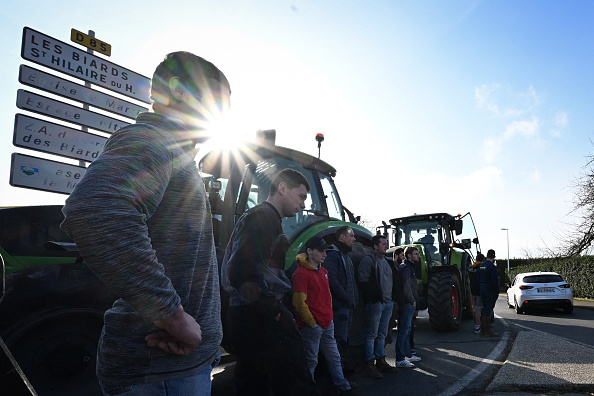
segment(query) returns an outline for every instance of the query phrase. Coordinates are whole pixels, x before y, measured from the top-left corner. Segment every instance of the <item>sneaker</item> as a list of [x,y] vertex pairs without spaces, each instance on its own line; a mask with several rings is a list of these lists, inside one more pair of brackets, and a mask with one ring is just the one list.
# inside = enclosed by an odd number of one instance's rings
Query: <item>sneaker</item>
[[421,358],[415,355],[410,356],[412,357],[406,357],[406,360],[410,362],[417,362],[422,360]]
[[353,381],[348,381],[351,389],[357,389],[359,387],[358,383],[357,383]]
[[474,326],[473,330],[475,334],[476,332],[477,334],[480,333],[481,328],[479,324],[478,326]]
[[406,360],[404,360],[396,362],[396,366],[400,368],[412,368],[417,367],[412,363],[410,363],[410,362]]

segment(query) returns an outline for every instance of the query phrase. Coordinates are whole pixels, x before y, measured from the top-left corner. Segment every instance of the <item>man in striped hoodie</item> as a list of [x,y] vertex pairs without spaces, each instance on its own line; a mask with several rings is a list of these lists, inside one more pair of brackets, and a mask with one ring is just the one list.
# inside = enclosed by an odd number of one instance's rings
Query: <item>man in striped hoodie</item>
[[210,373],[220,358],[219,346],[222,338],[218,274],[209,204],[202,179],[194,161],[196,144],[204,135],[210,122],[228,108],[231,87],[222,72],[211,63],[191,53],[177,52],[168,55],[155,71],[151,86],[152,112],[140,113],[135,124],[120,129],[110,137],[101,155],[90,165],[63,207],[65,219],[61,226],[73,239],[90,269],[119,297],[105,314],[103,331],[98,345],[97,374],[104,395],[150,395],[209,395],[211,387]]

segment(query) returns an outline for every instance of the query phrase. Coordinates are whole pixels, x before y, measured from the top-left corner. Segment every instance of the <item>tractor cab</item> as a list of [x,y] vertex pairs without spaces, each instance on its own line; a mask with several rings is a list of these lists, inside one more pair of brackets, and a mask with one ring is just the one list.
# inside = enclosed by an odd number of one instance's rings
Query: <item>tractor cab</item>
[[393,241],[394,246],[413,245],[421,245],[424,255],[431,266],[442,265],[451,265],[450,249],[453,247],[465,250],[474,258],[480,250],[478,239],[471,214],[453,216],[446,213],[427,214],[391,219],[390,223],[393,227]]
[[311,188],[305,203],[306,208],[294,217],[283,219],[283,230],[291,245],[287,255],[286,268],[291,266],[295,257],[307,239],[314,235],[319,235],[326,238],[328,243],[332,243],[334,230],[347,223],[364,240],[370,240],[370,232],[362,227],[356,225],[357,219],[343,206],[333,180],[336,170],[332,166],[320,159],[298,151],[275,145],[275,130],[258,131],[256,143],[244,142],[232,150],[226,149],[213,150],[202,158],[200,166],[208,193],[212,211],[215,242],[220,255],[225,250],[235,223],[245,211],[267,200],[272,180],[280,170],[288,168],[301,172],[307,179]]

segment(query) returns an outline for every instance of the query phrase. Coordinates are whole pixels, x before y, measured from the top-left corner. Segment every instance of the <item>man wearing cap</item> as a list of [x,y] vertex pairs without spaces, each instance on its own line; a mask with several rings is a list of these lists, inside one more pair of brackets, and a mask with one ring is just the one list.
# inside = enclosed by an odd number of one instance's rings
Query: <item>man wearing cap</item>
[[500,335],[491,331],[491,322],[493,314],[493,310],[499,293],[499,278],[497,268],[493,262],[496,256],[494,250],[490,249],[487,253],[487,259],[480,264],[478,268],[478,277],[480,284],[480,294],[483,305],[481,321],[481,327],[480,334],[487,337],[496,337]]
[[326,257],[327,244],[324,239],[315,235],[306,242],[305,247],[306,252],[297,255],[296,259],[299,265],[292,277],[293,304],[297,313],[297,323],[303,338],[304,348],[308,366],[313,380],[318,360],[318,354],[320,349],[326,360],[332,381],[340,394],[353,395],[350,384],[344,377],[339,353],[334,335],[334,328],[332,304],[332,298],[330,292],[328,271],[321,265]]
[[348,336],[352,321],[353,311],[359,299],[353,263],[349,255],[355,242],[355,236],[351,227],[347,226],[340,226],[335,233],[336,242],[328,248],[327,256],[323,263],[324,268],[328,271],[329,278],[330,290],[332,297],[332,306],[334,317],[334,333],[342,359],[345,360],[348,343]]

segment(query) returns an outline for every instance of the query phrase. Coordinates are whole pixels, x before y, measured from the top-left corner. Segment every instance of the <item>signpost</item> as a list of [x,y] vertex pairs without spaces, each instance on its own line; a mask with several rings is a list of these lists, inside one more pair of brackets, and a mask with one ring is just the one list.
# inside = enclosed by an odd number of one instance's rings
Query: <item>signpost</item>
[[[149,103],[150,79],[92,54],[95,50],[109,56],[111,52],[111,45],[94,38],[94,31],[87,34],[71,29],[71,40],[89,48],[87,52],[29,28],[24,27],[21,54],[22,58],[67,75],[84,81],[86,85],[21,64],[19,71],[19,81],[27,86],[83,104],[81,107],[21,89],[17,90],[17,108],[80,126],[82,130],[22,114],[15,115],[13,146],[81,161],[79,166],[17,153],[12,154],[10,181],[11,186],[65,194],[70,194],[87,170],[84,163],[95,161],[107,142],[107,137],[87,132],[88,127],[105,134],[112,134],[130,123],[99,113],[105,111],[128,120],[135,119],[140,112],[146,112],[147,108],[116,96],[92,89],[91,84],[111,90],[117,95],[124,95],[137,101]],[[100,112],[89,111],[90,105]]]
[[97,85],[144,102],[149,104],[150,79],[137,73],[91,54],[25,26],[23,30],[23,38],[21,52],[22,58],[52,69]]

